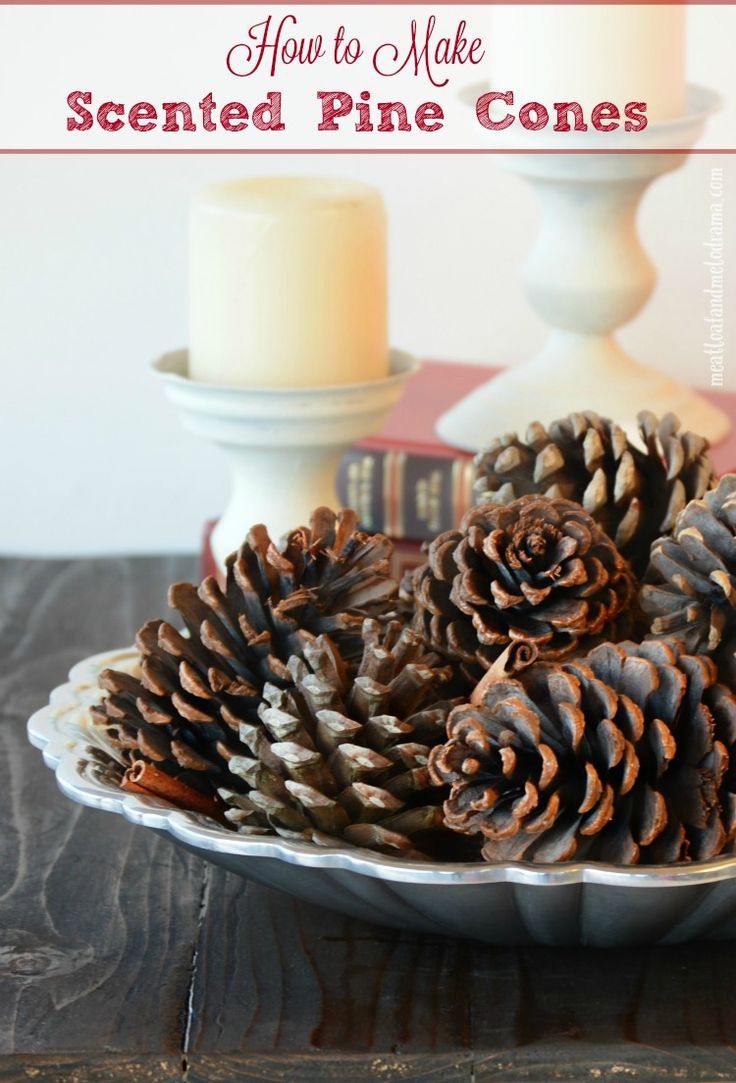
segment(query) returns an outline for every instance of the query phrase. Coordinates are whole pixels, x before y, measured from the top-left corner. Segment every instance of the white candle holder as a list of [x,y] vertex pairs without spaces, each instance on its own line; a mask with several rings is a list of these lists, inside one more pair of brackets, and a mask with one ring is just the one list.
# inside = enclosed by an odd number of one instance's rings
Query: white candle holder
[[400,400],[406,382],[419,368],[418,362],[400,351],[391,351],[389,376],[375,381],[334,386],[278,389],[223,386],[194,381],[188,377],[188,355],[186,349],[165,354],[152,365],[163,381],[165,392],[187,429],[223,448],[229,460],[233,482],[230,500],[210,539],[213,555],[219,566],[241,543],[247,530],[255,522],[265,522],[274,538],[308,521],[311,510],[320,505],[336,506],[335,482],[338,464],[350,445],[380,430],[390,409]]
[[[687,117],[650,126],[643,132],[620,137],[592,132],[567,137],[567,147],[581,150],[574,154],[514,154],[503,157],[502,164],[528,179],[537,193],[541,208],[541,225],[537,242],[524,266],[522,280],[530,302],[552,329],[542,351],[530,360],[513,366],[464,398],[441,417],[436,430],[444,441],[472,452],[487,444],[492,437],[511,431],[523,433],[532,419],[546,423],[572,412],[592,409],[619,422],[632,437],[637,434],[636,413],[645,408],[660,416],[669,411],[676,413],[685,427],[717,443],[731,428],[726,414],[684,384],[626,354],[613,335],[642,309],[654,287],[657,272],[639,241],[635,217],[644,191],[656,177],[680,167],[719,102],[717,95],[700,87],[689,87]],[[590,154],[589,150],[635,148],[638,153]],[[674,148],[683,153],[660,153]]]

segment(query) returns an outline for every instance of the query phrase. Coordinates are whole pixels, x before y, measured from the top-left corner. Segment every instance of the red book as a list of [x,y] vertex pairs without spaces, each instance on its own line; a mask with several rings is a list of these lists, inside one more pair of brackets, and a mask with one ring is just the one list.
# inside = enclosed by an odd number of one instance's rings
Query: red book
[[[427,361],[410,383],[404,396],[391,413],[381,433],[355,445],[342,460],[337,479],[337,490],[341,506],[354,507],[364,527],[396,538],[425,540],[454,527],[471,503],[474,473],[473,456],[444,444],[436,434],[435,425],[442,414],[471,391],[488,380],[496,370],[480,365]],[[712,451],[717,471],[722,474],[736,465],[736,424],[734,432]],[[705,396],[715,401],[736,420],[736,395],[722,392],[704,392]]]

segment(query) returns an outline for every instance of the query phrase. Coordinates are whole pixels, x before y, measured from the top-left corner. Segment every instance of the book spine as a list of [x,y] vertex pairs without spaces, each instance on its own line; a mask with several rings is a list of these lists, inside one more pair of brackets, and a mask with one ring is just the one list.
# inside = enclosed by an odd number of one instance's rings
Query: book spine
[[341,505],[355,509],[364,528],[371,531],[384,533],[392,537],[427,540],[446,530],[453,529],[471,504],[474,469],[472,459],[407,453],[400,450],[353,447],[342,459],[337,476],[337,492]]

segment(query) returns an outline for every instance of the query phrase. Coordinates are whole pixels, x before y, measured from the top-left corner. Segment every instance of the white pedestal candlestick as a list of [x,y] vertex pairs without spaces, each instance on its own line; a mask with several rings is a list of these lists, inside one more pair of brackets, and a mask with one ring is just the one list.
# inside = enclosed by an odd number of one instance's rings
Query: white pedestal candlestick
[[388,374],[386,223],[382,198],[376,189],[356,182],[317,177],[274,177],[237,180],[214,185],[194,196],[190,226],[190,378],[207,383],[247,387],[303,387],[344,384],[381,379]]
[[273,538],[308,522],[311,511],[319,505],[336,506],[335,481],[338,462],[351,444],[380,430],[391,407],[399,400],[407,380],[419,367],[409,356],[393,350],[390,355],[390,374],[382,379],[340,386],[303,388],[238,388],[198,382],[188,377],[187,351],[181,350],[163,356],[153,365],[164,384],[165,391],[187,429],[219,445],[229,458],[233,481],[231,498],[211,537],[212,553],[221,568],[230,553],[238,548],[251,524],[265,522]]
[[[503,164],[527,178],[537,193],[541,209],[541,226],[537,242],[523,269],[523,282],[530,302],[552,328],[544,349],[533,359],[510,368],[451,408],[437,423],[441,438],[462,449],[477,450],[498,435],[512,431],[523,433],[532,420],[546,424],[571,412],[591,409],[620,423],[632,437],[637,435],[636,414],[645,408],[660,416],[673,410],[685,427],[717,443],[731,428],[726,415],[690,388],[627,355],[612,335],[617,328],[632,319],[644,305],[655,284],[655,269],[641,246],[636,229],[636,212],[643,192],[657,176],[681,166],[687,155],[647,153],[508,155]],[[700,134],[708,112],[718,103],[713,94],[691,87],[691,112],[680,121],[651,126],[628,141],[640,151],[689,147]],[[605,135],[593,140],[582,134],[575,136],[575,146],[601,147]]]

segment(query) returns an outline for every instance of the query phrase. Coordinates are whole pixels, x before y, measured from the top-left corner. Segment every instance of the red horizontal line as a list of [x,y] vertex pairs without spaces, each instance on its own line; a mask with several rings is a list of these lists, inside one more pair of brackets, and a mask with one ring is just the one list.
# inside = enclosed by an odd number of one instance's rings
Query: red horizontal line
[[148,148],[0,148],[0,155],[211,155],[413,155],[518,155],[522,154],[555,155],[565,154],[578,155],[662,154],[691,155],[727,155],[736,154],[736,148],[591,149],[523,148],[342,148],[316,148],[312,147],[278,148]]

